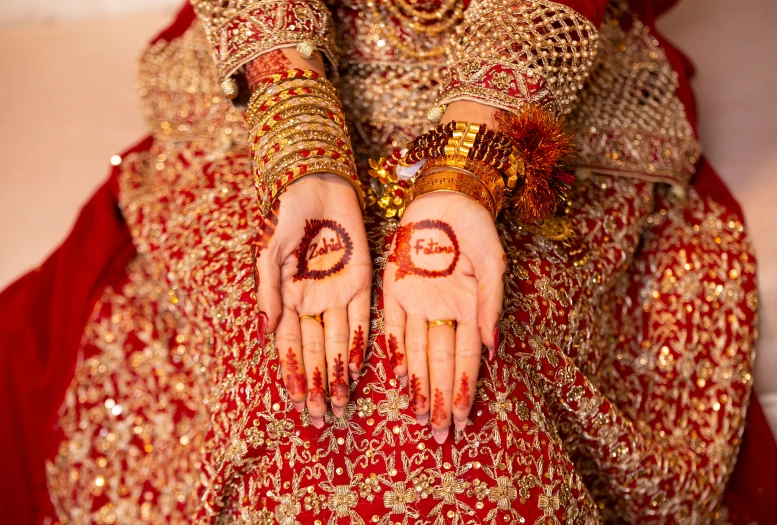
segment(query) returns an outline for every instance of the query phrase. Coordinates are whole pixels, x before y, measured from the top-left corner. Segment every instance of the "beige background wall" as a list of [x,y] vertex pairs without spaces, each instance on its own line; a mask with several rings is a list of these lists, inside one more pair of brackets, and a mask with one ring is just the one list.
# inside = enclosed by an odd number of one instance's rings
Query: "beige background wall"
[[[6,0],[0,12],[0,148],[3,162],[0,172],[0,288],[42,260],[68,233],[79,208],[106,175],[110,156],[125,148],[145,133],[134,85],[134,61],[144,42],[165,24],[180,0]],[[743,205],[759,260],[759,280],[762,306],[761,333],[756,364],[756,386],[771,417],[773,429],[777,429],[777,207],[777,105],[773,92],[777,77],[772,54],[777,47],[777,3],[772,0],[685,0],[661,22],[664,32],[691,55],[699,71],[695,83],[700,112],[700,131],[705,151]]]

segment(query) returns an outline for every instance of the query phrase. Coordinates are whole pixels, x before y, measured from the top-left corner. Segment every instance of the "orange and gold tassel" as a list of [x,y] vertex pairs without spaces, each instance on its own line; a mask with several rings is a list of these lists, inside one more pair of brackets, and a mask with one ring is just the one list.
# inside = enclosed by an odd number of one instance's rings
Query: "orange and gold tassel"
[[509,137],[524,160],[525,176],[522,185],[509,200],[509,206],[516,210],[516,219],[527,224],[535,224],[554,212],[560,204],[566,201],[566,196],[575,179],[574,174],[569,165],[570,158],[575,149],[573,136],[565,131],[562,122],[546,110],[534,105],[525,105],[518,113],[503,112],[498,115],[499,131]]

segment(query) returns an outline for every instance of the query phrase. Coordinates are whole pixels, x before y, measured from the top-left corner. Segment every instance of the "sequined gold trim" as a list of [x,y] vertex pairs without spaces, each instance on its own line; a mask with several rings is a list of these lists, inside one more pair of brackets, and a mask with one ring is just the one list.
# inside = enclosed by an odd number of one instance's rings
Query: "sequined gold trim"
[[247,136],[241,111],[232,106],[220,91],[215,67],[209,54],[207,40],[200,24],[196,23],[181,36],[169,42],[162,40],[150,45],[143,53],[138,64],[138,74],[143,111],[150,130],[157,138],[176,141],[199,140],[214,141],[228,147],[235,141],[246,141]]

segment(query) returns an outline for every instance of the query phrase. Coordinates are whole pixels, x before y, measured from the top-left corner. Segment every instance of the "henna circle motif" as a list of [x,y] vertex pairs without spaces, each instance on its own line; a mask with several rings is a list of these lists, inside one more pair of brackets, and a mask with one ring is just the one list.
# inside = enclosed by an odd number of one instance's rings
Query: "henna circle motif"
[[[353,244],[350,236],[340,224],[330,219],[321,220],[315,219],[306,221],[303,238],[294,253],[298,261],[298,268],[296,273],[293,277],[294,282],[305,279],[319,280],[335,274],[344,268],[351,258],[353,251]],[[335,253],[343,251],[343,253],[339,260],[328,268],[318,269],[311,269],[309,266],[312,259]],[[312,242],[325,230],[330,230],[335,233],[335,238],[327,239],[322,236],[320,244]]]
[[[444,277],[452,274],[459,260],[460,252],[458,241],[452,227],[447,223],[437,220],[428,219],[401,226],[397,229],[395,248],[389,257],[388,262],[395,263],[398,267],[395,276],[397,281],[409,275],[417,275],[428,278]],[[417,254],[422,252],[427,255],[452,254],[452,259],[448,266],[440,270],[436,270],[420,267],[413,262],[413,249]],[[411,242],[412,234],[425,230],[435,230],[444,234],[449,240],[451,244],[442,244],[429,240],[424,244],[424,239],[418,239],[414,247]]]

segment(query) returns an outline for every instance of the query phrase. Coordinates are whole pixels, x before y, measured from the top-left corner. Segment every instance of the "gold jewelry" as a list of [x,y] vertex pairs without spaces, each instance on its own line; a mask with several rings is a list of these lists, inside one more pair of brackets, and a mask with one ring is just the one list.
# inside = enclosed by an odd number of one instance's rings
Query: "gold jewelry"
[[454,331],[457,327],[457,322],[453,320],[446,320],[442,319],[440,320],[430,321],[428,324],[429,329],[430,329],[436,326],[446,325],[454,329]]
[[340,161],[327,158],[317,158],[309,162],[304,162],[288,167],[284,172],[263,173],[261,178],[255,173],[255,182],[260,191],[260,212],[264,217],[270,210],[274,201],[288,184],[305,176],[324,173],[337,175],[349,181],[356,191],[360,206],[364,209],[366,198],[365,194],[354,168]]
[[267,214],[278,195],[293,181],[304,176],[321,173],[333,173],[349,181],[357,193],[360,204],[364,209],[366,198],[357,174],[343,109],[332,84],[310,70],[292,70],[268,76],[259,81],[259,87],[251,97],[246,115],[246,123],[250,131],[252,162],[255,183],[259,191],[260,208],[263,215]]
[[487,188],[494,203],[497,216],[503,207],[505,201],[506,189],[504,180],[501,174],[494,168],[485,163],[480,162],[458,155],[450,157],[440,157],[428,160],[422,168],[419,174],[419,178],[443,171],[461,173],[475,177],[483,183]]
[[496,209],[492,196],[483,182],[470,173],[462,173],[449,170],[421,177],[417,180],[411,188],[406,199],[406,206],[409,206],[412,201],[426,194],[437,192],[452,192],[464,195],[483,205],[489,212],[494,220],[496,219]]
[[300,321],[307,319],[313,320],[317,322],[323,326],[323,318],[322,316],[318,314],[314,314],[310,315],[308,314],[304,314],[306,315],[300,315],[299,317]]
[[309,86],[297,86],[286,89],[278,90],[274,90],[260,97],[252,98],[249,102],[245,119],[248,127],[252,127],[261,116],[282,102],[292,99],[307,97],[325,100],[333,105],[340,105],[334,88],[324,90],[318,89],[314,89]]
[[344,114],[340,113],[335,113],[331,110],[315,106],[310,105],[308,106],[300,106],[286,110],[276,114],[270,119],[260,126],[258,124],[251,129],[260,137],[268,133],[287,119],[304,115],[309,116],[316,116],[330,120],[335,123],[343,130],[347,130]]
[[340,151],[345,155],[353,156],[353,152],[349,149],[345,143],[332,134],[325,131],[315,131],[297,132],[278,139],[273,138],[273,143],[259,151],[258,148],[253,158],[256,164],[255,167],[259,172],[269,167],[274,163],[280,162],[288,153],[284,152],[282,157],[281,152],[292,146],[295,148],[303,148],[305,144],[316,144],[321,145],[330,149],[336,149]]
[[[275,105],[269,110],[263,113],[253,114],[251,119],[246,121],[247,129],[259,128],[264,134],[281,121],[289,116],[306,113],[305,108],[316,108],[321,111],[313,112],[309,110],[308,114],[319,114],[337,121],[344,127],[345,118],[341,107],[330,99],[325,99],[321,97],[305,96],[286,100]],[[302,107],[302,111],[298,110]]]

